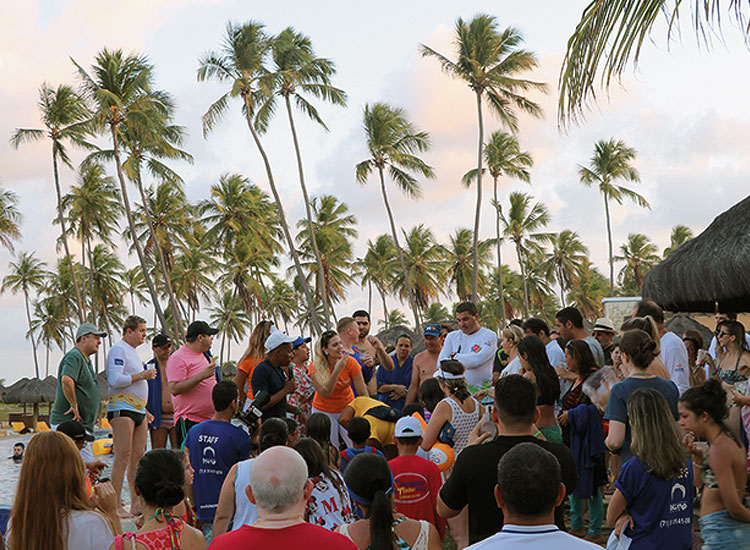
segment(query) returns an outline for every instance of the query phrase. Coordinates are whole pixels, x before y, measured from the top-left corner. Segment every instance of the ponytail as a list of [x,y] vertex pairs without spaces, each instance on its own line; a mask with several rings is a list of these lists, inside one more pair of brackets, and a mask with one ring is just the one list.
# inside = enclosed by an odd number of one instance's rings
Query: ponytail
[[369,548],[373,550],[393,550],[394,540],[392,529],[393,517],[393,504],[392,500],[393,482],[393,477],[387,461],[380,455],[369,453],[362,453],[354,457],[347,467],[345,473],[345,482],[353,501],[366,509],[369,522],[371,543]]

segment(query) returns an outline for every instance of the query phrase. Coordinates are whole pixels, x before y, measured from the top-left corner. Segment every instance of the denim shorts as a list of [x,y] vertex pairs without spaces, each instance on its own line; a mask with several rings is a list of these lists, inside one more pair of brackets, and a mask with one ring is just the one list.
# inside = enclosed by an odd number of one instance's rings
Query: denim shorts
[[750,550],[750,524],[738,521],[732,518],[726,510],[723,510],[702,516],[699,520],[701,531],[701,536],[704,542],[702,550],[724,550],[729,549],[746,550]]

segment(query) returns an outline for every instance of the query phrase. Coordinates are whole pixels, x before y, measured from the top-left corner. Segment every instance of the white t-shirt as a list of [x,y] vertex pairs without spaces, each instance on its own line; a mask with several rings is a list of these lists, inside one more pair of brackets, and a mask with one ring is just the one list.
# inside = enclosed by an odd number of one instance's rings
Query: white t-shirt
[[556,340],[551,340],[545,347],[548,358],[551,365],[554,368],[561,365],[565,365],[565,356],[564,352],[557,342]]
[[522,368],[521,361],[520,363],[520,359],[517,355],[513,360],[510,361],[502,371],[500,377],[503,377],[514,374],[521,374]]
[[686,391],[690,387],[687,350],[682,339],[673,332],[667,331],[660,340],[661,351],[660,358],[668,370],[671,380],[677,387],[680,394]]
[[[63,550],[97,550],[108,549],[114,541],[114,534],[109,522],[102,514],[91,511],[72,511],[68,517],[69,522],[63,522],[64,528],[67,524],[66,541],[66,546]],[[10,549],[9,542],[10,527],[6,533],[6,548]]]
[[467,547],[466,550],[512,550],[517,548],[532,549],[550,548],[556,550],[601,550],[601,547],[566,533],[553,524],[545,525],[523,526],[506,523],[500,532],[484,540]]
[[120,340],[111,347],[107,357],[107,374],[109,401],[107,411],[128,410],[144,414],[148,395],[148,383],[144,380],[138,380],[132,383],[132,375],[143,372],[143,364],[138,355],[136,349],[124,341]]
[[438,363],[454,354],[454,359],[461,362],[467,370],[465,374],[467,385],[481,386],[484,381],[491,383],[494,355],[497,351],[497,334],[489,329],[481,327],[475,332],[468,335],[459,330],[453,331],[447,335],[442,349],[439,356]]

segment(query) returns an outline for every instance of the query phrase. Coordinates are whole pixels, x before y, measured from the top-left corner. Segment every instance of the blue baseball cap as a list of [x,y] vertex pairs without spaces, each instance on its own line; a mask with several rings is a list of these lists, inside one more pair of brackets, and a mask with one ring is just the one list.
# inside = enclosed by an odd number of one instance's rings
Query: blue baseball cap
[[423,332],[423,336],[440,336],[442,331],[440,325],[432,323],[434,324],[429,324],[424,327]]
[[292,342],[292,346],[294,350],[295,349],[304,343],[308,343],[310,342],[312,338],[310,337],[305,337],[299,336]]

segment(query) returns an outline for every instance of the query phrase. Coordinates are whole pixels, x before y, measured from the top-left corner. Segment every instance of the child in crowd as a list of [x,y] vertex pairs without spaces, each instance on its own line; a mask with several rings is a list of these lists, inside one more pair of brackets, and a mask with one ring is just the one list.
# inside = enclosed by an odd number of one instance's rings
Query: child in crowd
[[349,422],[347,429],[348,436],[352,442],[352,447],[344,450],[340,452],[341,473],[345,472],[347,466],[352,459],[357,455],[364,452],[375,453],[383,456],[379,450],[372,446],[365,444],[370,437],[371,431],[370,423],[365,418],[359,417],[354,417]]

